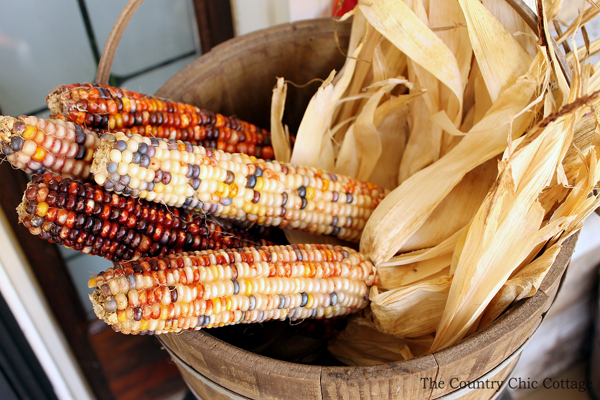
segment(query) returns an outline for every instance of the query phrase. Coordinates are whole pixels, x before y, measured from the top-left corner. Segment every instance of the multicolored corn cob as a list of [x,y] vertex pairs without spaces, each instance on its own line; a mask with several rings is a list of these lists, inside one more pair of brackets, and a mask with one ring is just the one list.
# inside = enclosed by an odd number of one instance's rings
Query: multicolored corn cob
[[283,228],[299,229],[318,234],[333,235],[345,240],[358,241],[366,221],[385,195],[384,189],[369,183],[312,168],[298,167],[274,161],[266,161],[242,154],[233,154],[192,145],[186,142],[153,138],[118,133],[102,140],[101,146],[95,153],[92,169],[96,182],[108,190],[189,210],[202,210],[216,216]]
[[131,262],[123,262],[90,279],[89,286],[96,290],[90,296],[96,315],[117,331],[127,334],[157,334],[279,319],[328,318],[355,312],[367,306],[368,287],[377,283],[377,272],[373,264],[356,251],[345,247],[326,245],[289,245],[266,247],[193,252],[153,258],[144,258]]
[[114,262],[148,256],[164,255],[182,251],[270,245],[271,243],[231,226],[223,226],[204,217],[176,209],[170,210],[166,206],[109,193],[99,186],[49,174],[37,174],[32,177],[32,181],[27,188],[21,204],[18,208],[20,222],[33,234],[43,239],[70,247],[82,252],[104,257]]
[[1,151],[12,165],[30,174],[43,172],[47,170],[68,177],[85,180],[88,178],[94,150],[99,147],[100,140],[97,134],[67,121],[38,118],[34,116],[21,116],[17,118],[6,116],[0,116],[0,131]]
[[194,144],[234,153],[243,153],[273,160],[274,155],[269,132],[256,126],[233,117],[229,117],[190,105],[111,86],[88,83],[77,83],[58,87],[47,98],[47,104],[54,114],[61,115],[67,120],[100,132],[117,131],[145,136],[188,141]]

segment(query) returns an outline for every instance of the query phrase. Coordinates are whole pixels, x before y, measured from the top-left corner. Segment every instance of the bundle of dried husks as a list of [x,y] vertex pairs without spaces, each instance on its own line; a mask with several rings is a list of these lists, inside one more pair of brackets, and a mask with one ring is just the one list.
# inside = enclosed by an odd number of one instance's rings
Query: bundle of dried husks
[[547,20],[556,18],[560,2],[549,3],[546,10],[538,9],[541,31],[535,33],[507,3],[475,0],[402,2],[391,0],[360,0],[357,7],[343,18],[354,17],[346,65],[326,79],[306,109],[293,150],[288,147],[287,131],[281,122],[285,101],[286,85],[282,79],[274,90],[271,122],[275,155],[279,159],[330,170],[370,181],[392,190],[369,218],[360,242],[360,250],[378,266],[380,285],[371,289],[371,308],[330,346],[333,353],[348,364],[369,364],[390,361],[376,358],[362,343],[368,342],[369,348],[396,349],[387,353],[399,360],[445,348],[493,322],[512,302],[534,295],[564,241],[580,229],[586,217],[600,205],[600,200],[592,194],[600,177],[600,141],[597,133],[600,72],[593,65],[579,63],[587,53],[576,50],[567,55],[568,66],[548,43],[570,41],[581,25],[596,14],[592,6],[560,36],[552,39]]

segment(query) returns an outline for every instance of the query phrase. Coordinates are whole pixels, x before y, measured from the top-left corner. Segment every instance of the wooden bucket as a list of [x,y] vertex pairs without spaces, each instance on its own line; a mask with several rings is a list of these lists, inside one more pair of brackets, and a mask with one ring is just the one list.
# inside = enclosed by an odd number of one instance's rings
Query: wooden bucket
[[[524,346],[540,324],[555,296],[577,240],[575,235],[567,241],[539,290],[534,296],[511,307],[492,325],[455,345],[440,351],[406,361],[366,367],[300,364],[269,358],[242,349],[215,337],[210,330],[161,335],[160,339],[178,367],[189,387],[198,398],[206,400],[235,399],[269,399],[292,400],[333,399],[491,399],[497,397],[502,389],[511,383],[508,378]],[[269,127],[271,93],[278,76],[301,86],[316,77],[325,79],[332,69],[340,70],[346,58],[341,49],[347,47],[351,24],[322,19],[282,25],[236,38],[217,46],[182,70],[160,88],[156,95],[188,103],[228,115],[233,115],[262,127]],[[320,84],[316,82],[302,87],[289,86],[287,98],[285,122],[295,132],[309,99]],[[131,0],[116,24],[99,66],[97,83],[106,83],[115,48],[130,16],[142,0]]]

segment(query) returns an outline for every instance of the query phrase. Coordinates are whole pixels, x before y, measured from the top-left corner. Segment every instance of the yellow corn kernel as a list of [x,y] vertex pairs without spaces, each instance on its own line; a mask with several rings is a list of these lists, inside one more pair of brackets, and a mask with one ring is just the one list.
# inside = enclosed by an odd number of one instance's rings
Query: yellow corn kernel
[[253,284],[251,280],[249,279],[245,279],[246,289],[245,294],[248,296],[252,294],[253,292]]
[[32,140],[36,137],[37,133],[37,129],[36,127],[32,125],[28,125],[25,129],[22,134],[23,139],[28,140]]

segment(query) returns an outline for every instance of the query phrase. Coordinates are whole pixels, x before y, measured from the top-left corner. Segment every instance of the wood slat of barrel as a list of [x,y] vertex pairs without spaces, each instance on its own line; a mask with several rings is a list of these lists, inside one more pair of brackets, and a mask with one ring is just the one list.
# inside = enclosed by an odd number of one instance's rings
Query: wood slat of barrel
[[570,238],[566,240],[561,251],[558,255],[556,261],[548,272],[539,289],[551,299],[547,304],[548,308],[543,311],[546,313],[553,302],[560,289],[564,276],[566,268],[569,264],[579,236],[579,231]]
[[239,349],[211,336],[204,332],[187,332],[179,335],[166,335],[160,338],[166,347],[173,351],[181,360],[191,366],[199,373],[219,385],[237,394],[255,399],[283,399],[287,398],[310,399],[320,398],[321,389],[320,384],[321,367],[297,364],[271,359]]
[[233,393],[224,389],[202,377],[185,364],[182,363],[176,360],[175,363],[179,369],[184,380],[195,397],[202,399],[219,400],[239,400],[241,399],[246,400],[247,398]]
[[519,357],[515,357],[513,360],[495,374],[485,379],[489,382],[495,382],[488,385],[484,382],[479,386],[473,386],[473,388],[460,389],[464,394],[460,395],[460,400],[475,400],[486,399],[495,400],[508,385],[507,380],[513,370],[519,359]]
[[431,394],[431,388],[422,382],[436,381],[438,369],[435,359],[432,355],[427,355],[399,363],[384,364],[367,367],[323,367],[321,382],[324,400],[346,399],[429,399]]

